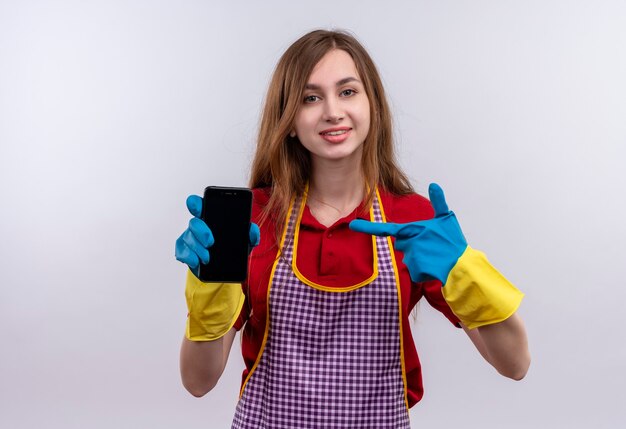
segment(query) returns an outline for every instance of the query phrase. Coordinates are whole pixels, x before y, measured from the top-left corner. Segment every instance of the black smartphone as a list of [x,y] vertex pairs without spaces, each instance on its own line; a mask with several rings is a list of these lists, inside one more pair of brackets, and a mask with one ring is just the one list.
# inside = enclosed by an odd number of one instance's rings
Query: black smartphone
[[250,189],[242,188],[210,186],[205,188],[201,217],[211,230],[214,237],[214,243],[209,249],[210,259],[208,264],[200,264],[198,278],[204,282],[228,282],[237,283],[245,281],[247,277],[249,249],[249,230],[251,222],[252,194]]

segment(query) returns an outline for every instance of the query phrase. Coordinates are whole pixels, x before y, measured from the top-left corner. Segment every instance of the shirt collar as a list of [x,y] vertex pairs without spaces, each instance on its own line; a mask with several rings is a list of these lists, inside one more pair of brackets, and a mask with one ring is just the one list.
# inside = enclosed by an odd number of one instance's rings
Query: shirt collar
[[[365,204],[363,201],[359,206],[346,216],[338,220],[331,228],[346,227],[352,220],[359,219],[370,220],[369,211],[365,208]],[[326,230],[327,228],[316,220],[308,206],[305,206],[301,220],[301,228],[304,228],[316,230]]]

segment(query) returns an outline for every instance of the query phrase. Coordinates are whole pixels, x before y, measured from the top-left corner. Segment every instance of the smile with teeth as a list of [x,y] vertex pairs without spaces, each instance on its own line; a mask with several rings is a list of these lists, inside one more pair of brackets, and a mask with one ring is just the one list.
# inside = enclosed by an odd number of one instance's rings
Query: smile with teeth
[[346,127],[336,129],[330,129],[320,132],[319,135],[327,142],[331,144],[338,144],[342,143],[348,139],[351,134],[352,128]]
[[337,131],[333,131],[322,133],[324,135],[334,136],[344,134],[349,130],[339,130]]

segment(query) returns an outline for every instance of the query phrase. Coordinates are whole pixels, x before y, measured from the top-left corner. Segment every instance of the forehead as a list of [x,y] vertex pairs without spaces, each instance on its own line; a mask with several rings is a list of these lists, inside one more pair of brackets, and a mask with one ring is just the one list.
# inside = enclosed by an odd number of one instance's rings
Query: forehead
[[314,67],[308,79],[308,83],[318,85],[331,84],[333,85],[340,80],[350,77],[360,79],[355,63],[351,56],[345,51],[338,49],[333,49],[324,55],[320,61]]

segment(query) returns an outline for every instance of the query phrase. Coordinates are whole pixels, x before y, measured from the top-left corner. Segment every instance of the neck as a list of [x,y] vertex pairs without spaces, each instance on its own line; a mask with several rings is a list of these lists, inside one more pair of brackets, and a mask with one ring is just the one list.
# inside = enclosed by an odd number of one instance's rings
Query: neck
[[314,161],[312,175],[310,179],[307,204],[313,214],[322,224],[329,226],[339,219],[347,215],[360,205],[365,195],[364,182],[360,162],[328,162],[328,160],[322,160],[318,162]]

